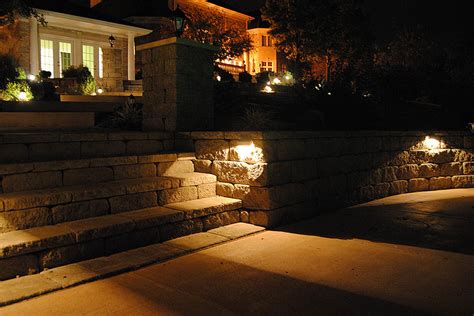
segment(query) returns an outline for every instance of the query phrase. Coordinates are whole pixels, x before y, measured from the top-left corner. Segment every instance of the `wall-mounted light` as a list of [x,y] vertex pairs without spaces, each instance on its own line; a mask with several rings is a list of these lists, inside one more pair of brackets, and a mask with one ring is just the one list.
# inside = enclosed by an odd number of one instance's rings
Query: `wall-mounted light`
[[116,38],[112,35],[110,35],[108,39],[111,49],[112,48],[114,47],[116,40]]
[[183,34],[185,27],[187,19],[187,17],[184,12],[180,9],[178,4],[177,9],[173,11],[172,15],[172,19],[177,37],[179,37]]
[[261,148],[256,147],[252,140],[251,144],[246,144],[238,145],[234,148],[237,155],[238,160],[242,162],[246,162],[252,164],[258,163],[258,162],[262,161],[263,157],[263,153]]
[[441,143],[439,140],[432,138],[428,136],[427,135],[423,143],[423,144],[426,149],[433,150],[440,149],[441,147]]

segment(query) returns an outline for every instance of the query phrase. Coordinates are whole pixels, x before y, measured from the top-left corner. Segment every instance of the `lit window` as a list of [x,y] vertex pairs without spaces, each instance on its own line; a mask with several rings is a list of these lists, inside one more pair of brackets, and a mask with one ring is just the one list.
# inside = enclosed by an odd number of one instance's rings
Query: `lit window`
[[266,36],[262,36],[262,46],[264,46],[262,47],[267,46],[267,37]]
[[104,74],[103,59],[103,51],[101,47],[99,47],[99,61],[98,59],[99,67],[99,78],[103,78]]
[[269,47],[273,46],[273,41],[271,37],[272,36],[268,36],[268,46],[271,46]]
[[82,46],[83,50],[83,65],[87,67],[93,76],[94,76],[94,70],[95,66],[94,59],[94,46],[84,45]]
[[51,72],[51,77],[55,78],[54,73],[54,66],[53,45],[53,41],[47,40],[41,40],[40,58],[41,66],[41,70],[47,71]]
[[67,43],[61,42],[59,44],[59,53],[60,71],[60,75],[62,78],[62,72],[70,67],[72,63],[72,47],[71,43]]

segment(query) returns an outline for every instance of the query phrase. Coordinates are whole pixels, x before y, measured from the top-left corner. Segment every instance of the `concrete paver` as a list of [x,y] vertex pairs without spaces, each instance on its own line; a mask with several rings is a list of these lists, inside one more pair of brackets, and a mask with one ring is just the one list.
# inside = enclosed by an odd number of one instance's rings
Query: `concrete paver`
[[21,315],[25,314],[46,315],[81,314],[93,315],[220,314],[354,314],[362,313],[391,314],[457,314],[471,315],[474,311],[474,259],[468,238],[472,242],[474,202],[474,188],[397,196],[319,216],[314,219],[243,238],[159,264],[107,279],[49,294],[0,309],[1,315]]

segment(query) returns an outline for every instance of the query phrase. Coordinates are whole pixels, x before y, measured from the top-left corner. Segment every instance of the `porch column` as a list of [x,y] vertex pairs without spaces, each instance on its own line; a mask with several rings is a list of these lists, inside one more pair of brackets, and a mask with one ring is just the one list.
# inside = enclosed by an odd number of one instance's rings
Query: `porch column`
[[133,34],[128,34],[128,80],[135,80],[135,38]]
[[30,20],[30,66],[29,73],[32,74],[36,75],[38,74],[40,70],[39,63],[39,46],[38,29],[38,25],[36,19],[32,18]]

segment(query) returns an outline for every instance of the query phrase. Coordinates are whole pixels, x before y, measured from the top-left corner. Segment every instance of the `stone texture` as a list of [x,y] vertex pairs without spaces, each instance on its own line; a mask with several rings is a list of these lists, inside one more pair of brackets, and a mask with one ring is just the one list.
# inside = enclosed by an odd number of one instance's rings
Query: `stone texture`
[[197,187],[180,187],[182,188],[171,189],[160,191],[158,194],[158,199],[159,205],[164,205],[197,199],[198,197]]
[[249,164],[244,162],[214,161],[212,169],[212,173],[217,176],[218,180],[221,182],[233,183],[260,186],[270,184],[268,180],[269,172],[268,167],[269,169],[269,164]]
[[119,213],[134,210],[148,208],[158,206],[157,201],[157,194],[154,192],[148,192],[144,193],[132,194],[127,195],[114,197],[109,199],[111,213]]
[[397,178],[401,180],[408,180],[414,178],[418,178],[419,176],[419,166],[415,164],[409,164],[398,167],[397,172]]
[[430,181],[429,190],[439,190],[450,189],[453,187],[453,183],[451,177],[432,177],[434,178],[430,178]]
[[97,257],[100,257],[104,255],[104,240],[95,240],[89,242],[67,246],[48,250],[44,251],[39,254],[39,264],[40,270],[49,269],[60,266],[72,263]]
[[139,156],[138,159],[139,163],[151,163],[168,162],[172,162],[177,160],[177,154],[173,153],[168,153],[170,154],[157,154],[153,155]]
[[461,175],[462,173],[462,163],[456,162],[450,162],[452,163],[447,163],[440,165],[440,175],[443,176],[448,176]]
[[431,150],[427,152],[427,154],[428,162],[436,164],[442,164],[454,161],[456,155],[456,151],[449,149],[440,149],[438,150]]
[[32,173],[9,175],[3,177],[2,185],[4,193],[35,190],[53,188],[62,186],[63,182],[61,172],[41,172],[39,173]]
[[374,186],[374,191],[375,197],[376,199],[383,198],[389,195],[389,192],[391,187],[389,183],[381,183]]
[[96,200],[60,205],[52,208],[52,213],[53,223],[55,224],[69,221],[73,221],[87,218],[100,216],[108,214],[110,209],[108,201],[104,199]]
[[195,170],[196,172],[207,173],[211,173],[212,167],[212,161],[208,160],[195,160],[194,163]]
[[237,210],[242,207],[242,203],[240,200],[216,196],[217,197],[206,198],[169,204],[165,207],[185,212],[184,213],[185,219],[190,219],[228,211]]
[[26,173],[32,171],[34,167],[32,163],[24,163],[20,164],[17,163],[13,164],[4,164],[0,165],[0,175],[6,175],[13,174]]
[[454,176],[452,177],[453,187],[456,188],[470,188],[474,187],[474,175],[466,175],[462,176]]
[[399,180],[401,181],[395,181],[390,183],[389,195],[403,194],[408,192],[408,181],[404,180]]
[[230,146],[228,141],[222,140],[197,140],[195,143],[196,157],[197,159],[212,160],[227,160],[229,157]]
[[93,167],[116,166],[121,165],[128,165],[135,164],[139,161],[138,160],[137,156],[127,156],[123,157],[118,157],[100,158],[90,159],[90,166]]
[[198,198],[200,199],[212,197],[216,196],[216,186],[215,182],[213,183],[201,184],[197,186],[198,192]]
[[125,184],[127,193],[129,194],[146,192],[157,191],[168,189],[179,186],[179,181],[175,181],[178,183],[174,183],[173,179],[162,178],[160,177],[154,177],[156,178],[136,179],[130,180]]
[[190,173],[194,172],[194,165],[192,161],[177,161],[173,162],[163,162],[158,164],[158,169],[157,174],[160,176],[170,176],[185,173]]
[[360,188],[359,193],[359,199],[361,202],[365,202],[370,201],[375,199],[375,190],[373,186],[368,186]]
[[55,161],[39,162],[35,162],[34,165],[34,171],[36,172],[53,171],[60,171],[70,169],[74,169],[87,168],[89,167],[91,162],[86,159],[82,159],[84,160],[71,160]]
[[234,185],[229,183],[219,182],[217,182],[216,187],[216,193],[217,195],[226,197],[233,198],[234,196]]
[[151,177],[155,177],[157,173],[157,169],[155,164],[137,164],[133,165],[117,166],[113,167],[114,178],[115,180],[128,179],[133,179]]
[[192,220],[188,220],[172,224],[168,224],[160,226],[159,231],[160,229],[160,237],[162,241],[168,240],[187,235],[198,233],[203,231],[203,225],[201,219],[194,219]]
[[428,179],[420,178],[416,178],[414,179],[410,179],[409,182],[409,192],[412,192],[425,191],[429,190],[430,182]]
[[243,237],[249,235],[264,231],[265,229],[262,227],[244,223],[234,223],[236,224],[227,225],[223,227],[216,228],[208,231],[210,233],[222,236],[231,239],[235,239]]
[[172,177],[173,180],[178,180],[179,182],[179,186],[185,187],[186,186],[195,186],[205,184],[213,184],[215,185],[217,179],[215,175],[210,174],[193,172],[191,173],[174,174]]
[[70,202],[72,197],[70,192],[59,190],[54,189],[52,190],[35,194],[31,193],[15,193],[2,196],[5,211],[27,209],[56,205]]
[[127,193],[126,189],[123,185],[113,184],[109,184],[105,185],[98,185],[83,187],[77,189],[72,192],[72,201],[75,202],[87,200],[92,200],[124,195]]
[[463,165],[463,171],[464,175],[474,175],[474,162],[464,162]]
[[18,162],[27,161],[29,157],[28,154],[28,148],[26,145],[22,144],[0,144],[0,162],[4,163],[11,162]]
[[158,140],[132,140],[127,142],[126,149],[127,154],[132,155],[153,154],[164,150],[163,142]]
[[99,168],[94,168],[82,169],[68,170],[64,171],[64,186],[71,186],[85,184],[91,184],[112,181],[114,178],[113,170],[110,168],[103,167]]
[[125,234],[109,237],[105,239],[105,254],[108,255],[114,254],[120,252],[126,251],[131,249],[143,247],[149,245],[156,243],[160,241],[159,231],[158,228],[152,228],[143,230],[130,232]]
[[18,211],[0,212],[0,233],[3,233],[15,230],[22,230],[42,226],[46,226],[52,224],[51,212],[49,208],[33,208],[35,209],[30,209]]
[[164,224],[172,223],[184,220],[184,212],[182,211],[167,208],[163,207],[155,207],[151,208],[128,212],[121,214],[120,215],[133,221],[137,230],[143,230],[149,228],[157,227]]
[[428,163],[426,164],[422,164],[420,165],[420,169],[419,176],[423,178],[427,178],[436,177],[440,175],[440,170],[439,165],[435,164]]
[[219,227],[234,224],[240,222],[240,212],[238,211],[227,211],[229,212],[225,212],[217,214],[210,215],[202,218],[203,226],[205,231]]
[[125,142],[119,141],[109,141],[105,142],[85,142],[81,143],[81,157],[86,158],[107,157],[118,156],[122,156],[126,154],[126,146]]
[[57,225],[73,232],[77,241],[82,242],[123,234],[132,231],[134,228],[134,223],[130,219],[116,215],[111,215],[109,216],[104,216],[76,221]]
[[382,169],[383,175],[382,181],[387,183],[392,182],[398,180],[396,175],[397,173],[397,167],[387,167]]
[[14,257],[12,258],[0,259],[0,281],[14,278],[18,276],[22,276],[37,273],[39,270],[37,257],[33,255],[26,255],[22,256]]
[[166,245],[189,251],[197,250],[228,241],[230,240],[225,237],[214,234],[207,233],[203,232],[204,233],[200,233],[194,234],[190,236],[186,236],[171,240],[164,243]]
[[29,159],[35,161],[52,160],[56,160],[77,159],[81,157],[81,144],[78,142],[71,142],[67,143],[47,143],[31,144],[29,148]]

